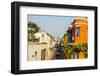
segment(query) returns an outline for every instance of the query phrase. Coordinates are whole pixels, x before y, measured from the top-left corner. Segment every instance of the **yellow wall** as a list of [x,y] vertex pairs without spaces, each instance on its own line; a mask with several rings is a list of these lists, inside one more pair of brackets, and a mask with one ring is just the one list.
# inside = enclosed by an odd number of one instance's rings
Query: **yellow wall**
[[66,34],[64,34],[64,46],[68,45],[68,35]]

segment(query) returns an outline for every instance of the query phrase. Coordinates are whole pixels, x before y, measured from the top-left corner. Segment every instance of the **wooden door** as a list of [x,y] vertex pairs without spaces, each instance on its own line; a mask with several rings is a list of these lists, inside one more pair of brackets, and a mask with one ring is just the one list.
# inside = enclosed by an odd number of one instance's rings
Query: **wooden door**
[[47,49],[43,49],[42,51],[41,49],[41,60],[45,60],[46,50]]

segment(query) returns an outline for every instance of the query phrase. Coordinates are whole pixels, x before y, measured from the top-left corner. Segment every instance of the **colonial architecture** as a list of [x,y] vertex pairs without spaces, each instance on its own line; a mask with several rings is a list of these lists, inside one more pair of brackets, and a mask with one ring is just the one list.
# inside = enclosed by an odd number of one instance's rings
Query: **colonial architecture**
[[74,19],[74,20],[68,29],[66,34],[64,36],[64,46],[65,58],[69,58],[67,59],[71,58],[69,59],[75,59],[73,58],[77,59],[75,58],[80,59],[88,58],[87,57],[88,47],[87,49],[88,45],[88,22],[87,18],[78,18]]
[[40,40],[37,42],[28,42],[28,59],[29,61],[36,60],[50,60],[54,58],[55,50],[54,50],[56,42],[54,38],[49,34],[46,32],[38,32],[33,35],[38,39]]
[[88,22],[87,18],[76,18],[73,22],[71,26],[69,27],[67,32],[68,34],[68,43],[72,43],[76,44],[79,43],[77,44],[86,43],[88,42]]

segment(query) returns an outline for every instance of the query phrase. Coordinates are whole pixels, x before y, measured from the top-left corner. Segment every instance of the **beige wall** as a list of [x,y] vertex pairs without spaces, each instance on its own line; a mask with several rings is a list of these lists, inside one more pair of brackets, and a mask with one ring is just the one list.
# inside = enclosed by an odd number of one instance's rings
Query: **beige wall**
[[[51,60],[54,54],[53,48],[55,44],[55,41],[48,35],[46,35],[48,34],[44,32],[40,32],[35,34],[36,38],[40,38],[39,42],[29,42],[28,45],[28,59],[29,61],[36,60],[41,60],[41,50],[46,49],[45,60]],[[37,51],[37,56],[34,56],[36,51]],[[42,37],[42,33],[44,36],[45,37]],[[34,57],[32,57],[33,54]]]
[[[28,44],[28,56],[27,54],[28,58],[27,56],[28,60],[28,61],[41,60],[41,50],[46,49],[45,58],[45,60],[51,60],[54,54],[54,52],[52,48],[51,50],[49,46],[51,46],[47,44],[43,44],[30,42]],[[35,52],[37,52],[37,55],[35,57]]]
[[[34,43],[30,42],[32,43],[28,43],[28,58],[27,56],[28,60],[28,61],[39,60],[41,60],[41,50],[46,49],[46,46],[48,45],[44,44]],[[36,51],[37,51],[37,55],[35,56],[34,56]],[[33,54],[34,57],[32,57]]]

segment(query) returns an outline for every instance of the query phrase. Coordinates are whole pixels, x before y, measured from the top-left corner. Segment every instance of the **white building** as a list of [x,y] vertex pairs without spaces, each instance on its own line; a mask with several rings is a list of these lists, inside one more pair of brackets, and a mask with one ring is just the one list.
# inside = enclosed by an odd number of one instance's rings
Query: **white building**
[[29,61],[36,60],[51,60],[53,57],[55,53],[53,49],[54,49],[56,42],[54,38],[49,34],[46,32],[37,32],[39,33],[35,33],[36,38],[39,38],[39,41],[37,42],[28,42],[28,59]]

